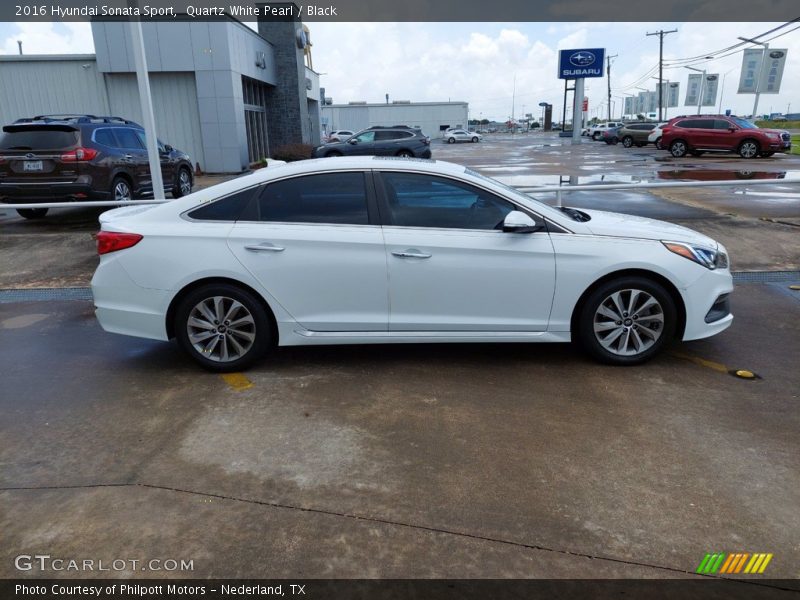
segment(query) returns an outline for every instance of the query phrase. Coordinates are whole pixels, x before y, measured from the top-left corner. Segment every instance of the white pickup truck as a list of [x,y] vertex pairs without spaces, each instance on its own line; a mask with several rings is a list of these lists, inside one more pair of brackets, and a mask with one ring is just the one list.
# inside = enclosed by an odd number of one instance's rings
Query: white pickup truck
[[623,126],[623,122],[607,122],[605,123],[598,124],[591,126],[589,126],[585,135],[590,136],[593,140],[597,140],[601,139],[602,133],[606,130],[610,128],[614,128]]

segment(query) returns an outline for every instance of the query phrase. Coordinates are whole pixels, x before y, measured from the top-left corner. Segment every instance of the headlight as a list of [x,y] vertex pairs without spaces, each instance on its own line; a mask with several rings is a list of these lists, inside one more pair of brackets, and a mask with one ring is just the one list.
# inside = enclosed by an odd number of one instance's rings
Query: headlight
[[705,247],[679,242],[662,241],[665,247],[672,252],[697,263],[711,270],[718,269],[723,269],[728,267],[728,256],[723,252]]

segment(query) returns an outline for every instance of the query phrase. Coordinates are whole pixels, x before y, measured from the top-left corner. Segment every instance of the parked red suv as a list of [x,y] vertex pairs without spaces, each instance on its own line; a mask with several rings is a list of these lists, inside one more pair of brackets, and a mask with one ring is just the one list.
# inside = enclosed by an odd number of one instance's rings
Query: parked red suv
[[688,153],[699,157],[704,151],[722,151],[737,152],[742,158],[766,157],[771,156],[776,152],[789,152],[791,148],[791,136],[787,131],[760,128],[750,122],[738,117],[721,115],[695,115],[672,118],[662,129],[661,149],[668,149],[673,157],[682,157]]

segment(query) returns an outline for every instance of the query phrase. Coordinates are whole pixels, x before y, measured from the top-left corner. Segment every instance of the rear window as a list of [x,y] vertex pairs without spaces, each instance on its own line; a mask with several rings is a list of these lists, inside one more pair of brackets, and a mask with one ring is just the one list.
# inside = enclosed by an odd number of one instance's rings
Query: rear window
[[68,148],[77,144],[78,136],[78,131],[40,130],[26,130],[4,133],[0,138],[0,149],[5,150],[60,150]]

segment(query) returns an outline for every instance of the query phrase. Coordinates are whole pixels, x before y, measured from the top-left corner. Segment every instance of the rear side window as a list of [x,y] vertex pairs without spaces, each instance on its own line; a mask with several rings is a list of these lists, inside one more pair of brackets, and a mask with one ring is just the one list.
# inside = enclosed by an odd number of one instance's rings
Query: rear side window
[[117,142],[114,136],[112,129],[108,128],[103,128],[95,131],[94,138],[96,143],[110,147],[117,147]]
[[394,140],[412,137],[413,133],[402,131],[377,131],[375,137],[375,141],[385,141]]
[[204,205],[188,213],[189,217],[195,220],[212,221],[237,221],[260,186],[245,189],[210,203]]
[[24,130],[5,133],[0,136],[0,149],[5,150],[62,150],[73,146],[77,144],[78,136],[78,131],[66,131],[40,129],[36,130]]
[[130,149],[145,149],[139,137],[133,129],[127,128],[116,128],[114,133],[119,143],[119,147]]
[[334,173],[303,176],[276,182],[266,186],[257,203],[258,211],[257,220],[268,222],[282,222],[368,225],[369,221],[364,173]]

